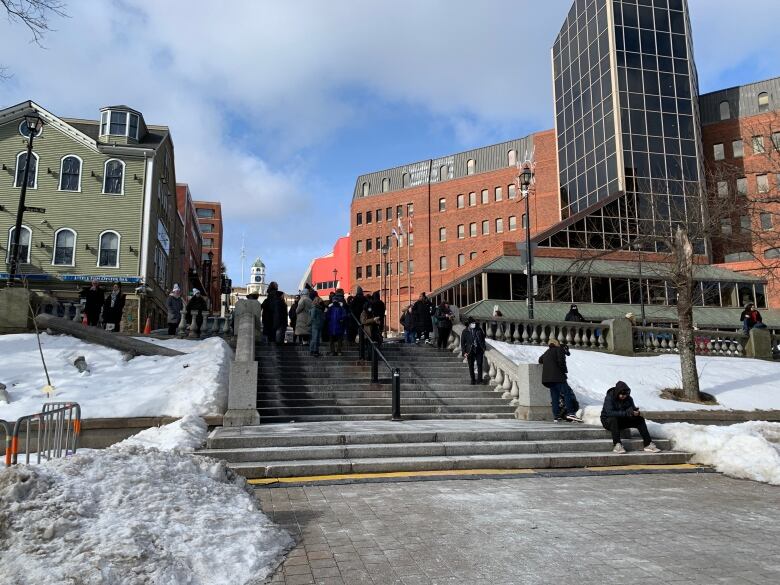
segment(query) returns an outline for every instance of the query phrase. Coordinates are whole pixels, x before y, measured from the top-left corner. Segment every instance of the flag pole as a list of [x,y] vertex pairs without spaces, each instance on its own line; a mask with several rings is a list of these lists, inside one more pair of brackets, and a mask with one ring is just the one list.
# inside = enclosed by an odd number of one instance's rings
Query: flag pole
[[[398,269],[397,288],[397,311],[398,319],[400,319],[400,283],[401,279],[400,270],[400,245],[397,246],[397,258],[398,262],[397,262],[399,270]],[[397,243],[398,244],[400,243],[400,233],[398,238]]]
[[408,291],[409,305],[412,301],[411,284],[410,257],[410,242],[409,237],[411,233],[412,225],[411,223],[412,219],[410,215],[408,219],[407,239],[406,243],[407,249],[407,287]]
[[[388,317],[392,314],[392,304],[391,300],[392,296],[392,255],[391,250],[392,242],[392,238],[391,236],[389,245],[390,245],[389,255],[390,263],[390,269],[391,270],[387,271],[387,266],[385,266],[385,269],[388,273],[388,278],[389,278],[387,295]],[[392,320],[388,318],[388,337],[391,331],[391,326]]]

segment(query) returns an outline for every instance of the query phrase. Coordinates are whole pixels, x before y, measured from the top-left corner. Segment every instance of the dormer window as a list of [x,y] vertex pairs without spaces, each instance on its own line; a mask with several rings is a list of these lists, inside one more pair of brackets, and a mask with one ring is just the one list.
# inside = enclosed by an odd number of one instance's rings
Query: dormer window
[[139,115],[134,113],[120,110],[104,110],[101,115],[101,125],[100,134],[103,136],[122,136],[138,140],[139,138]]

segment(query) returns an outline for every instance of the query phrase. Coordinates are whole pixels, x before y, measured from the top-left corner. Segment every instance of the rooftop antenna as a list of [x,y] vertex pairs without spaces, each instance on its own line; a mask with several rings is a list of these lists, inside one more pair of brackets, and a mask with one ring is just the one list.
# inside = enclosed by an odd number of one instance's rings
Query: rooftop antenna
[[242,245],[240,253],[241,267],[241,286],[244,286],[245,282],[245,261],[246,257],[245,246],[245,234],[242,234]]

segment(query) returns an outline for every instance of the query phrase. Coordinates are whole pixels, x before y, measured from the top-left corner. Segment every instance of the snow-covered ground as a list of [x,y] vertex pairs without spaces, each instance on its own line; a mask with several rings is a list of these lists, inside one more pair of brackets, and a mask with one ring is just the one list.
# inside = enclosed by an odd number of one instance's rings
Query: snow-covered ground
[[[175,357],[139,356],[124,362],[121,352],[98,345],[87,343],[69,336],[41,334],[41,341],[52,384],[55,388],[54,401],[75,401],[81,405],[83,418],[204,415],[224,413],[226,407],[229,366],[232,351],[222,338],[209,338],[201,341],[179,340],[153,341],[187,354]],[[0,335],[0,381],[6,385],[11,400],[10,404],[0,403],[0,419],[13,420],[23,415],[37,413],[47,398],[41,389],[47,384],[34,334]],[[79,372],[72,362],[79,356],[84,356],[90,370],[88,374]]]
[[[642,409],[648,411],[700,410],[706,409],[757,410],[780,409],[780,363],[744,358],[697,356],[701,390],[716,397],[719,406],[707,406],[664,399],[659,396],[663,389],[681,387],[679,355],[661,355],[646,357],[626,357],[591,351],[572,349],[567,361],[569,383],[583,406],[591,404],[602,404],[607,390],[621,380],[631,387],[633,400]],[[510,344],[492,341],[489,342],[516,363],[536,363],[546,348],[542,347]]]
[[272,572],[293,543],[291,537],[264,516],[242,477],[235,476],[222,461],[191,455],[185,451],[205,441],[206,426],[202,419],[190,415],[170,425],[147,431],[102,451],[84,450],[71,457],[32,466],[21,465],[0,470],[0,514],[2,583],[63,583],[140,585],[154,583],[170,585],[238,585],[260,581]]

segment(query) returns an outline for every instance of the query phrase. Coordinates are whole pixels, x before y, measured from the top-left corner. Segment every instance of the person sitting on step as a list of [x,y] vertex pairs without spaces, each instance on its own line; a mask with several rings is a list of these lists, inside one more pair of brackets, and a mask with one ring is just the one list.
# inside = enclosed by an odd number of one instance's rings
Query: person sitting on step
[[642,437],[644,445],[644,451],[657,453],[661,450],[654,444],[650,436],[645,420],[630,395],[631,391],[627,384],[619,380],[614,387],[609,389],[606,395],[601,415],[601,422],[604,428],[611,432],[614,447],[613,452],[621,454],[627,453],[621,441],[621,431],[625,429],[636,428]]

